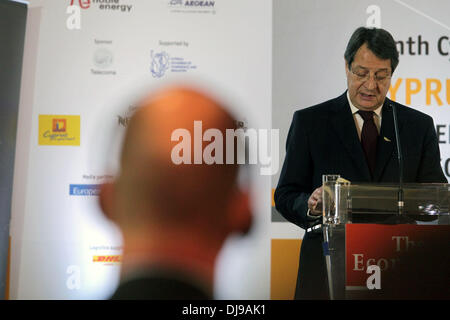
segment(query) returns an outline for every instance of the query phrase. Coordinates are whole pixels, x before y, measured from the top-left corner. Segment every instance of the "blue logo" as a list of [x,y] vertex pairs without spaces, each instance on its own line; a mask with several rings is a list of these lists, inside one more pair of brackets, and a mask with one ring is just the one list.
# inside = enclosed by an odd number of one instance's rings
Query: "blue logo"
[[70,184],[70,186],[69,195],[74,196],[98,196],[100,191],[100,184]]
[[206,1],[190,0],[186,0],[183,4],[183,0],[170,0],[169,2],[169,6],[182,6],[184,5],[186,7],[214,7],[215,5],[215,1]]
[[165,52],[156,53],[154,54],[152,49],[151,54],[151,58],[152,60],[150,69],[153,76],[153,77],[157,78],[161,78],[169,68],[169,55]]

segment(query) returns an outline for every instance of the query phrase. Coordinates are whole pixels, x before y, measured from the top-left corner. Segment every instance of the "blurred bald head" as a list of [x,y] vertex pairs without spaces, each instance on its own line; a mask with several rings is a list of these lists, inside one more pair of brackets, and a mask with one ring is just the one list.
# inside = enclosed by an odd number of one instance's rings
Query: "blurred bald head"
[[[203,93],[186,88],[177,87],[161,91],[143,100],[138,109],[129,122],[123,146],[121,160],[121,171],[116,184],[120,215],[119,219],[127,222],[148,220],[161,223],[167,222],[194,223],[201,221],[220,222],[223,211],[236,186],[237,164],[194,164],[194,121],[201,121],[203,132],[212,128],[219,130],[225,138],[226,129],[235,129],[235,121],[220,103]],[[172,141],[172,133],[178,129],[186,129],[190,134],[191,164],[175,164],[172,160],[172,150],[181,141]],[[201,153],[210,142],[202,142]],[[226,155],[224,150],[224,160]]]

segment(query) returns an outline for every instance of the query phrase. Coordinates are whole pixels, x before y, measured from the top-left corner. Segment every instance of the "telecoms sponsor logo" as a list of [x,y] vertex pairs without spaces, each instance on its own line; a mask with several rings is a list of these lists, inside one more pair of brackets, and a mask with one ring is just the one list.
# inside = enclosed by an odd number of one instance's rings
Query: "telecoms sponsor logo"
[[69,195],[74,196],[98,196],[100,191],[100,185],[98,184],[71,184],[69,187]]
[[95,263],[101,263],[107,265],[120,264],[122,261],[122,256],[120,255],[94,255],[93,258],[92,262]]
[[38,145],[59,145],[80,146],[80,116],[68,115],[39,115],[39,122]]
[[82,9],[96,8],[103,11],[128,12],[129,12],[133,9],[133,5],[126,4],[125,1],[117,0],[70,0],[70,5],[78,5]]
[[176,13],[203,13],[216,14],[216,1],[191,0],[168,0],[168,6],[171,12]]
[[115,71],[113,67],[114,61],[114,55],[112,49],[109,47],[112,46],[113,42],[112,40],[104,40],[94,39],[94,43],[97,47],[94,52],[93,57],[93,64],[94,68],[91,68],[91,73],[94,75],[117,75],[116,69]]
[[100,48],[95,51],[94,55],[93,60],[95,66],[101,69],[105,69],[112,65],[113,61],[113,55],[111,51],[105,48]]
[[184,73],[192,71],[197,69],[197,66],[190,60],[182,56],[176,55],[171,56],[168,52],[164,51],[156,52],[151,49],[150,57],[151,55],[150,71],[153,77],[157,78],[161,78],[169,72],[174,73]]

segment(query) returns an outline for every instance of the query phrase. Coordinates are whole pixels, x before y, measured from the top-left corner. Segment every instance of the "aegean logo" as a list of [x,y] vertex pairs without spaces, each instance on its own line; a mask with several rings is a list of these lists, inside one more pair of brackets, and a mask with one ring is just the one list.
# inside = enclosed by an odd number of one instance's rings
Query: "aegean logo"
[[206,1],[184,0],[186,1],[180,0],[170,0],[169,5],[174,6],[196,7],[214,7],[215,5],[215,1]]
[[172,12],[177,13],[207,13],[216,14],[216,1],[211,1],[189,0],[169,0],[168,5]]

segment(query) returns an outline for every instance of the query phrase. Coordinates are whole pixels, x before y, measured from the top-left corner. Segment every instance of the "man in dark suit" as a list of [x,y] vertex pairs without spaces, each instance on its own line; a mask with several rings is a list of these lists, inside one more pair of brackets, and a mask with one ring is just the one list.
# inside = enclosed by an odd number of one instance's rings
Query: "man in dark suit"
[[394,40],[388,32],[382,29],[370,29],[361,27],[354,32],[347,46],[344,56],[348,90],[339,97],[311,107],[295,112],[286,143],[286,155],[278,185],[274,195],[277,210],[288,220],[306,230],[302,243],[296,294],[296,299],[328,299],[327,277],[322,248],[321,211],[317,209],[322,197],[322,174],[339,174],[344,178],[353,182],[391,182],[395,183],[399,181],[399,167],[397,158],[392,105],[397,105],[399,133],[402,145],[402,154],[404,158],[404,182],[426,182],[447,183],[440,164],[440,152],[432,118],[420,112],[392,101],[386,97],[390,84],[392,74],[397,66],[399,57]]
[[[199,163],[193,163],[198,151],[202,157],[207,143],[197,144],[196,139],[203,139],[203,131],[198,138],[194,133],[194,121],[201,121],[203,130],[214,129],[220,131],[224,137],[227,129],[234,129],[234,119],[219,103],[202,93],[186,88],[171,88],[159,92],[144,100],[129,122],[122,149],[120,173],[114,182],[102,184],[99,202],[105,215],[118,225],[122,231],[124,246],[120,285],[111,299],[212,299],[215,262],[225,240],[232,233],[246,233],[252,224],[247,192],[241,189],[237,184],[238,164]],[[173,157],[187,159],[185,163],[180,163]],[[173,147],[181,144],[186,147],[181,150]]]

